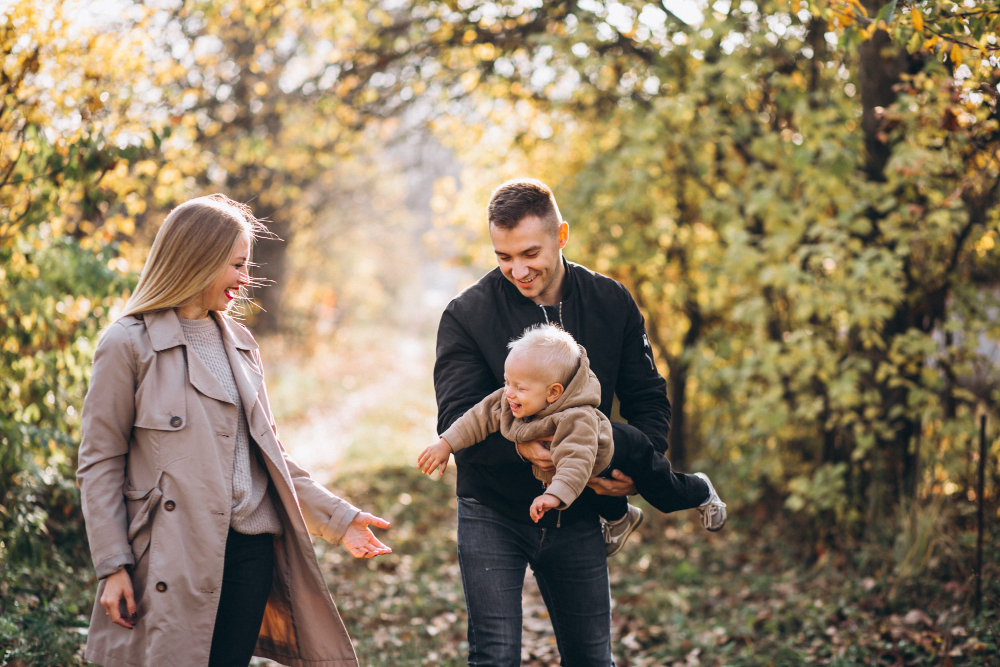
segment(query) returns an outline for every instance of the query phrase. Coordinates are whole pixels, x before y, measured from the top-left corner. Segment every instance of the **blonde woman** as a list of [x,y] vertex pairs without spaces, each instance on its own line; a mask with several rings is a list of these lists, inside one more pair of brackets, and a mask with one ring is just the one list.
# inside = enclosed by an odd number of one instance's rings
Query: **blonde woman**
[[183,203],[168,215],[155,239],[137,287],[121,318],[104,333],[95,355],[91,384],[84,405],[78,476],[92,557],[100,583],[87,641],[86,658],[105,667],[166,666],[246,667],[254,653],[287,665],[315,667],[357,665],[354,650],[318,567],[309,533],[343,545],[358,559],[391,553],[367,527],[389,528],[389,522],[360,511],[320,486],[283,451],[268,402],[258,347],[250,333],[226,313],[251,280],[247,272],[253,239],[266,230],[245,207],[217,194]]

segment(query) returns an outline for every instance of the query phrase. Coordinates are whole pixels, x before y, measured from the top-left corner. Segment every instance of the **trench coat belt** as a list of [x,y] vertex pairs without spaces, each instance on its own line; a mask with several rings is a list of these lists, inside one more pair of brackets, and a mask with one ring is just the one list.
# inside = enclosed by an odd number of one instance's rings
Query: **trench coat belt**
[[163,474],[161,470],[152,489],[144,490],[139,490],[127,488],[123,490],[125,498],[132,501],[145,500],[143,504],[133,518],[128,528],[127,536],[133,552],[135,560],[139,560],[148,548],[151,536],[151,527],[150,522],[153,514],[163,495],[159,487]]

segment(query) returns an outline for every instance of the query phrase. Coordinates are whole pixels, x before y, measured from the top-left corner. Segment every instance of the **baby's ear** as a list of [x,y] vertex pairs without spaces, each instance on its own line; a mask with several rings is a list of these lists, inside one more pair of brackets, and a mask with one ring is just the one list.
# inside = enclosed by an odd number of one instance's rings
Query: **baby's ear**
[[555,383],[551,385],[550,384],[546,401],[550,404],[558,400],[564,391],[564,386],[560,383]]

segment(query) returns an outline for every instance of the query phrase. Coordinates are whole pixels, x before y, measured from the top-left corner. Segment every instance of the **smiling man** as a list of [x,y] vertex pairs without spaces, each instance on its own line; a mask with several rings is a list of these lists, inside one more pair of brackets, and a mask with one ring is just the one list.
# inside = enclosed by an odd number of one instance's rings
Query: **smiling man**
[[[551,190],[538,180],[507,181],[494,191],[487,209],[490,236],[499,266],[456,297],[446,308],[439,327],[434,380],[439,411],[438,432],[444,433],[463,413],[503,385],[507,344],[534,324],[557,323],[584,346],[601,387],[600,411],[610,417],[614,395],[620,400],[620,414],[628,423],[613,423],[614,448],[623,452],[666,451],[670,414],[665,381],[656,370],[639,309],[622,284],[562,258],[569,238],[569,226],[561,217]],[[614,480],[594,479],[574,503],[562,512],[549,512],[535,525],[528,514],[532,502],[544,489],[532,473],[532,463],[551,472],[555,469],[544,441],[514,445],[497,432],[476,445],[455,453],[458,475],[458,552],[468,611],[469,665],[519,666],[521,635],[521,590],[527,565],[531,565],[550,614],[563,663],[569,667],[613,666],[610,638],[610,598],[606,557],[617,550],[642,518],[640,512],[628,506],[624,496],[636,492],[632,480],[616,470]],[[709,486],[695,475],[674,475],[661,455],[662,473],[670,492],[688,500],[684,507],[694,507],[709,497]],[[610,522],[602,531],[601,515]]]

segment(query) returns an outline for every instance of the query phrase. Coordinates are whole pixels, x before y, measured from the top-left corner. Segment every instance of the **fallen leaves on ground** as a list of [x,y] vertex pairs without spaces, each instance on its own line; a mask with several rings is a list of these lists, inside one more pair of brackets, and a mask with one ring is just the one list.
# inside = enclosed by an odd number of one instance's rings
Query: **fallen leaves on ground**
[[[860,554],[830,554],[808,561],[798,556],[802,546],[780,518],[767,523],[734,516],[724,531],[714,534],[702,530],[693,511],[664,516],[644,506],[647,518],[621,554],[609,560],[613,609],[614,654],[618,667],[633,667],[849,665],[1000,665],[1000,625],[997,621],[996,563],[987,579],[985,613],[978,621],[970,610],[971,589],[967,571],[906,582],[866,575],[851,560]],[[467,664],[466,617],[456,551],[456,515],[453,478],[437,481],[405,467],[339,479],[333,489],[358,506],[387,518],[394,524],[383,536],[395,552],[389,557],[356,561],[342,549],[324,543],[316,546],[320,562],[363,665],[395,667],[414,665],[457,666]],[[560,663],[547,613],[529,570],[524,595],[522,666],[547,667]]]

